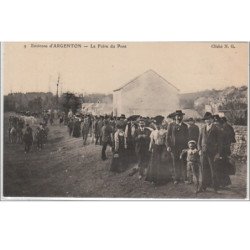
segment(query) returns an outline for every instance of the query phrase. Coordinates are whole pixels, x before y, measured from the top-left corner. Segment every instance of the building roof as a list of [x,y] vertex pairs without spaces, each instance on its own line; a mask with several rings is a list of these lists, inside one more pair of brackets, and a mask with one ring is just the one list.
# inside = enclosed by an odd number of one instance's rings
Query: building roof
[[176,89],[178,91],[180,90],[174,86],[174,85],[169,82],[164,78],[154,71],[154,70],[151,69],[147,71],[133,79],[127,83],[123,85],[117,89],[113,90],[114,92],[117,91],[121,90],[122,89],[130,84],[135,82],[140,79],[140,78],[150,74],[151,75],[155,78],[159,78],[165,82],[166,84],[170,85]]
[[196,110],[192,109],[183,109],[182,112],[186,114],[185,115],[184,118],[187,119],[187,118],[191,118],[191,117],[195,119],[200,118],[201,118],[201,116]]

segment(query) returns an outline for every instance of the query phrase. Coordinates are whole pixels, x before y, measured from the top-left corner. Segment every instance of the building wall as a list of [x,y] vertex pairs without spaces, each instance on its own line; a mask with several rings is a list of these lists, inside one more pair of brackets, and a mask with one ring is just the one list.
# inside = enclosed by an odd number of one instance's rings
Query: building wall
[[125,87],[118,91],[114,91],[114,111],[117,110],[117,115],[124,114],[127,116],[137,114],[144,116],[148,116],[163,115],[165,116],[179,108],[179,94],[177,89],[171,85],[168,85],[165,81],[158,77],[157,81],[154,79],[140,79],[140,81],[133,82],[129,84]]

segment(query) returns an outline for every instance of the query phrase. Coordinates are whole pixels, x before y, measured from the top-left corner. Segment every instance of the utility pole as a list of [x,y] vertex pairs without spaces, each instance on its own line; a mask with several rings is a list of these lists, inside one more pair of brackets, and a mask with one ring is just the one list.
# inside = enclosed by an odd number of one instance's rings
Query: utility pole
[[57,87],[56,98],[57,108],[58,110],[59,106],[59,101],[58,90],[60,79],[60,73],[58,76],[57,85],[56,83]]

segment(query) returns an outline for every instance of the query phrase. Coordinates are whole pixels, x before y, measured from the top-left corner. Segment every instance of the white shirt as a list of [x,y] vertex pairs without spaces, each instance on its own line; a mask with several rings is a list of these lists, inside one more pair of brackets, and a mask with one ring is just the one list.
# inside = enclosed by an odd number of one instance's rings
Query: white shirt
[[211,123],[209,126],[207,123],[206,128],[208,132],[211,128],[213,124]]

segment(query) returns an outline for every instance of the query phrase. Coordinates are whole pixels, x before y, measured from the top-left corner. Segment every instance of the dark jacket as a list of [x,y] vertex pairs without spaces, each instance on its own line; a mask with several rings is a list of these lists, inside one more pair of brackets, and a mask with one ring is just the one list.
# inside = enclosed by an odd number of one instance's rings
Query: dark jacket
[[223,153],[228,156],[231,155],[231,143],[235,143],[236,142],[235,137],[235,133],[233,128],[230,124],[226,123],[224,125],[223,123],[222,129],[223,137],[222,141],[223,139]]
[[196,141],[196,143],[198,142],[199,134],[199,127],[197,125],[193,124],[188,127],[189,137],[188,139],[189,141],[192,140]]
[[[147,153],[149,149],[150,137],[151,131],[146,128],[145,127],[143,131],[139,128],[135,130],[134,138],[135,140],[135,149],[136,153]],[[144,135],[142,138],[141,135]]]
[[187,124],[186,124],[182,122],[181,125],[179,125],[174,122],[173,122],[169,124],[167,134],[167,138],[166,143],[167,147],[170,147],[172,152],[180,153],[182,150],[187,148],[188,138],[189,137],[188,128]]
[[212,126],[208,132],[207,129],[206,125],[201,128],[201,131],[199,136],[198,145],[198,149],[205,153],[215,156],[218,152],[221,156],[222,150],[222,134],[221,130],[217,125],[213,124],[212,125]]

